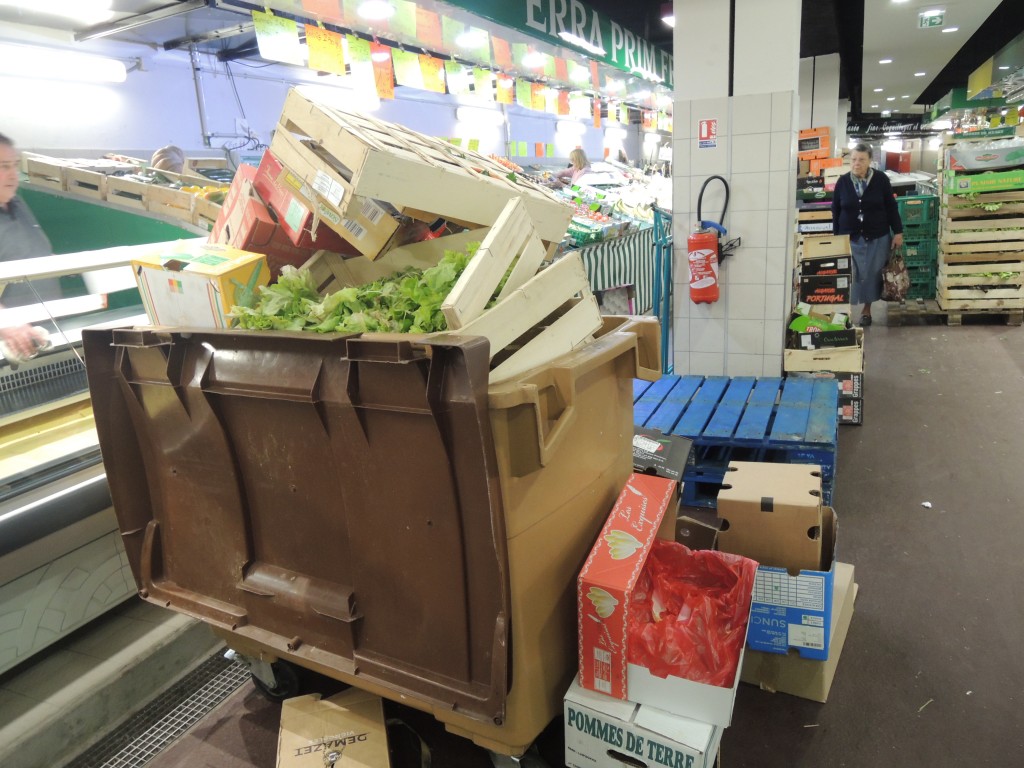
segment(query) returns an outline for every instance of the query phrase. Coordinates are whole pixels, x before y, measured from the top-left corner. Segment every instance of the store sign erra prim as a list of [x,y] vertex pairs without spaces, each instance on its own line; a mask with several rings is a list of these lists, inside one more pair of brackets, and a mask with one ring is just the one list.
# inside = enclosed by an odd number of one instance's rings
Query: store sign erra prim
[[889,133],[903,133],[918,132],[922,130],[922,121],[919,117],[915,118],[884,119],[874,120],[869,119],[848,121],[846,131],[848,135],[871,135]]
[[450,4],[507,27],[513,28],[533,37],[564,47],[573,46],[560,35],[565,33],[586,42],[594,51],[581,51],[594,60],[672,88],[673,54],[655,46],[616,22],[602,16],[579,0],[512,0],[508,2],[495,2],[491,0],[447,0]]

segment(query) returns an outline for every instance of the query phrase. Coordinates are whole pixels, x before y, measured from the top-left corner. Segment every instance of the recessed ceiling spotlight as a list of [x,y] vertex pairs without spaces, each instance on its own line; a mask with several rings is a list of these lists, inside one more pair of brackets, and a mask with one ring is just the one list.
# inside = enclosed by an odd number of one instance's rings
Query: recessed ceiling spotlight
[[891,116],[892,112],[888,110],[884,110],[881,114],[883,117],[887,117]]
[[888,64],[892,63],[893,60],[889,58],[887,58],[879,60],[879,64]]
[[895,99],[894,95],[893,97],[887,97],[886,101],[894,101]]
[[914,75],[916,77],[922,77],[926,75],[926,73],[924,72],[915,72]]
[[1002,65],[997,67],[1000,70],[1008,70],[1011,68],[1007,65]]
[[872,104],[870,108],[877,109],[879,105],[877,104]]
[[877,93],[883,91],[883,88],[876,88],[872,90]]
[[959,28],[955,26],[951,27],[950,27],[942,29],[943,34],[944,33],[952,33],[958,31]]
[[909,95],[902,95],[901,97],[902,99],[906,99],[910,98]]

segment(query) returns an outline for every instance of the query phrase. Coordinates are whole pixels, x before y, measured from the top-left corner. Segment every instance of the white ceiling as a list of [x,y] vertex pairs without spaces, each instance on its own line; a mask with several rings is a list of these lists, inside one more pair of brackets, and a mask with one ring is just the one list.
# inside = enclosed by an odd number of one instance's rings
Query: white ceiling
[[[865,0],[865,9],[861,112],[877,113],[887,109],[901,113],[921,113],[925,107],[913,103],[999,4],[999,0],[947,0],[933,4],[924,4],[917,0]],[[923,29],[917,27],[920,12],[933,9],[945,11],[943,27]],[[893,63],[883,65],[878,62],[888,57]],[[942,32],[956,26],[956,32]],[[918,72],[924,72],[924,76],[914,76]]]

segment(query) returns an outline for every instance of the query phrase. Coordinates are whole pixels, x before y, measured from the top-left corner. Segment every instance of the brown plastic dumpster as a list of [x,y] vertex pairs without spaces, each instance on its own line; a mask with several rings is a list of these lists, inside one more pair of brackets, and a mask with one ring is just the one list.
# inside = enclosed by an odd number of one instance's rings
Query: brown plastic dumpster
[[499,753],[522,754],[561,708],[561,698],[576,669],[574,587],[576,574],[631,468],[632,379],[657,363],[657,323],[609,318],[595,342],[519,379],[488,387],[488,343],[478,337],[436,336],[423,340],[381,335],[350,336],[173,329],[95,329],[83,333],[89,381],[108,481],[129,558],[142,597],[210,623],[234,649],[265,662],[283,659],[434,714],[448,729]]

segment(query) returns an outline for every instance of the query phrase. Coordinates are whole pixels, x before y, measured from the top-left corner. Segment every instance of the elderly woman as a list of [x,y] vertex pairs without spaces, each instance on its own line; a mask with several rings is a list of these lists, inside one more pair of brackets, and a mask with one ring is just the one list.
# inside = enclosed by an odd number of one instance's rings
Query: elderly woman
[[584,151],[579,148],[572,150],[569,156],[570,163],[569,167],[555,174],[556,178],[571,185],[575,184],[579,179],[583,175],[590,170],[590,163]]
[[860,321],[862,327],[870,326],[872,321],[871,304],[881,298],[882,280],[881,274],[892,249],[903,245],[903,226],[889,179],[884,172],[876,172],[871,167],[872,149],[863,143],[854,146],[850,156],[851,171],[839,178],[834,189],[831,207],[834,233],[850,235],[853,266],[853,279],[851,303],[863,305]]

